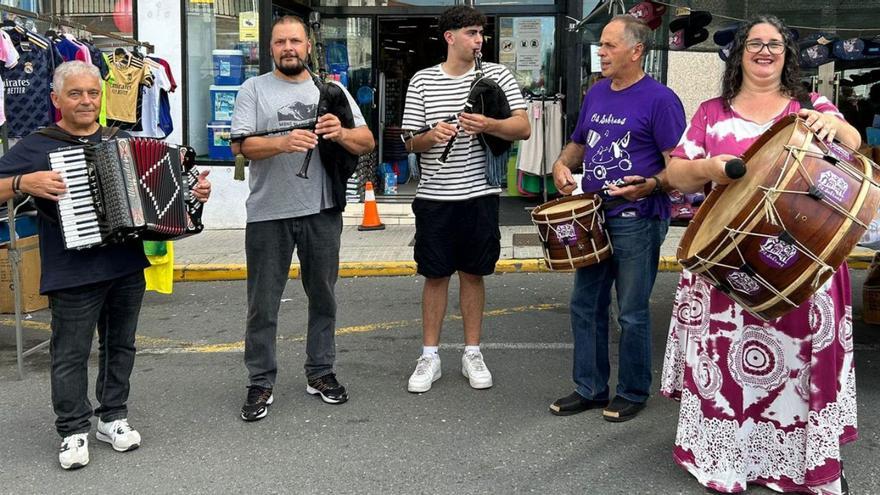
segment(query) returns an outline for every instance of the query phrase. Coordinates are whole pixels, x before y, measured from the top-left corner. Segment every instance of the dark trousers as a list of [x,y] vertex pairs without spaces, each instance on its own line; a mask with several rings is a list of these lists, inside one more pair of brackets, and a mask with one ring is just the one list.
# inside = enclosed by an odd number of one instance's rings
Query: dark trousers
[[288,277],[293,252],[296,247],[301,269],[302,284],[308,299],[308,316],[305,373],[307,379],[312,379],[332,373],[335,360],[335,326],[336,312],[335,285],[338,275],[340,241],[342,226],[341,212],[324,212],[304,217],[248,223],[246,229],[246,242],[248,311],[245,341],[245,364],[249,371],[249,384],[268,388],[273,387],[277,377],[276,345],[278,318],[280,302]]
[[[52,314],[50,347],[51,369],[51,392],[57,431],[63,437],[74,434],[88,432],[91,427],[90,418],[94,414],[106,422],[127,417],[127,403],[130,387],[129,380],[135,360],[135,333],[145,288],[144,272],[139,272],[108,281],[49,293],[49,300]],[[99,406],[94,412],[88,397],[88,361],[96,326],[99,340],[99,362],[95,393]]]

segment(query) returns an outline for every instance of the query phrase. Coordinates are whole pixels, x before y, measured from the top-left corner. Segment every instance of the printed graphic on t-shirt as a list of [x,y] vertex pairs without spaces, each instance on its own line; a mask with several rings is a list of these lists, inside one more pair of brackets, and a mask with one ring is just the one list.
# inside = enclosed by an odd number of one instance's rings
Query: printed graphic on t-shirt
[[[590,117],[590,122],[605,128],[603,132],[598,132],[592,128],[588,129],[585,144],[590,149],[585,153],[583,164],[587,180],[594,180],[603,181],[603,186],[607,186],[612,184],[619,185],[624,174],[632,169],[633,164],[628,150],[631,140],[631,134],[629,130],[622,136],[607,127],[612,126],[625,126],[628,118],[616,116],[610,113],[604,114],[593,113]],[[612,180],[606,179],[610,176],[616,178]]]
[[291,126],[307,124],[314,119],[317,105],[311,104],[307,104],[300,102],[293,102],[279,109],[277,113],[278,126]]

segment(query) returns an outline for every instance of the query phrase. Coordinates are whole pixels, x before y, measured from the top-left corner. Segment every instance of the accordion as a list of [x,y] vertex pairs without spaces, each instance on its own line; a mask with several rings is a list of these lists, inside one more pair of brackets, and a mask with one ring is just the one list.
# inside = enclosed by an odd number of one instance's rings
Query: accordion
[[144,138],[120,138],[87,145],[61,148],[48,154],[50,168],[60,173],[67,186],[67,191],[58,201],[58,216],[66,249],[83,249],[138,238],[144,240],[166,240],[179,239],[202,231],[202,204],[191,193],[198,179],[198,172],[194,164],[195,153],[192,148],[175,146],[156,139]]

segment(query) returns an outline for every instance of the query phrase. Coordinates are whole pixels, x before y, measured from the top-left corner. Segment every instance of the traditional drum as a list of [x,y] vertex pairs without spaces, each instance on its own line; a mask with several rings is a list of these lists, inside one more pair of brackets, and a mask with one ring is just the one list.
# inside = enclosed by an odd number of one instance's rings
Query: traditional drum
[[601,209],[601,198],[594,194],[583,194],[558,199],[542,204],[531,212],[532,222],[537,226],[543,245],[544,258],[547,265],[551,270],[570,270],[598,263],[611,256],[612,248],[604,228],[604,216]]
[[766,321],[782,316],[810,298],[844,261],[869,225],[880,203],[880,175],[877,165],[864,156],[836,142],[830,144],[819,140],[809,129],[803,120],[791,115],[773,126],[745,152],[746,174],[740,179],[711,192],[686,230],[677,252],[679,262],[688,270],[703,277],[754,315]]

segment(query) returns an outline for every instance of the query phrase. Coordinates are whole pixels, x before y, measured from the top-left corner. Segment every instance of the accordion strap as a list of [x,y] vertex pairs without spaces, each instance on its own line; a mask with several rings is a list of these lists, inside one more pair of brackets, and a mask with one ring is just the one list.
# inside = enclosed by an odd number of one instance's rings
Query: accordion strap
[[[55,140],[77,145],[86,144],[79,138],[81,137],[72,135],[56,125],[45,127],[34,132]],[[102,141],[106,141],[114,138],[120,129],[117,127],[111,127],[101,126],[100,128]]]

